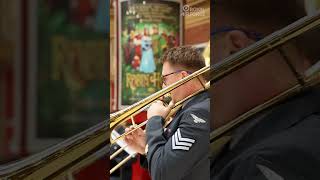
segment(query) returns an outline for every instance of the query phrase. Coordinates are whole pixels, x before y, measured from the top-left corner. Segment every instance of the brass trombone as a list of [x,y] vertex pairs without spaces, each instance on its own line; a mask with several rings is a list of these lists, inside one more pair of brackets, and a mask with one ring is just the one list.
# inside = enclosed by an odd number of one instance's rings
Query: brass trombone
[[[210,83],[206,83],[205,86],[203,83],[203,89],[201,89],[190,95],[180,101],[176,103],[168,115],[165,120],[164,128],[168,125],[169,125],[172,120],[172,116],[181,108],[184,102],[198,94],[204,91],[209,89],[210,85]],[[124,137],[128,134],[133,132],[133,131],[138,129],[145,125],[149,121],[147,120],[143,122],[138,125],[136,125],[134,124],[134,120],[132,120],[134,125],[134,129],[123,134],[117,138],[112,140],[115,142]],[[110,170],[110,174],[111,174],[125,163],[131,159],[131,157],[135,157],[135,154],[130,154],[129,152],[129,155],[121,161],[114,167]],[[124,145],[111,155],[110,156],[110,160],[112,160],[114,158],[124,150],[128,147],[125,145]],[[133,118],[132,116],[131,118]],[[109,139],[111,139],[112,137]]]
[[[205,67],[199,70],[185,78],[146,98],[123,110],[111,115],[110,120],[110,127],[112,131],[117,125],[124,123],[123,122],[138,110],[181,85],[195,78],[199,78],[199,76],[206,76],[208,82],[214,83],[233,72],[250,63],[269,52],[304,33],[319,26],[320,24],[320,13],[315,14],[315,15],[302,18],[294,23],[280,30],[273,33],[262,40],[228,57],[222,61],[210,67]],[[263,110],[288,97],[293,95],[306,88],[318,83],[319,79],[319,67],[317,70],[307,76],[300,77],[296,77],[298,84],[263,104],[256,107],[244,114],[228,124],[214,131],[210,135],[210,142],[213,143],[225,134],[237,127],[251,116]],[[114,140],[111,139],[111,144],[144,125],[146,124],[144,123],[138,126],[133,130],[126,133]],[[115,167],[111,169],[110,173],[114,172],[114,171],[131,158],[127,157]],[[296,73],[295,69],[290,68],[295,75]],[[287,65],[293,67],[292,63]],[[119,151],[123,150],[122,147]]]

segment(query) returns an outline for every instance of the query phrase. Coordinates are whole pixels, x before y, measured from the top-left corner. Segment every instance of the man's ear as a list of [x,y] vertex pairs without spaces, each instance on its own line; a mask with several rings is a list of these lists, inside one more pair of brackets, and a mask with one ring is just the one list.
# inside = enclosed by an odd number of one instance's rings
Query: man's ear
[[230,31],[225,35],[227,35],[229,50],[230,50],[230,54],[232,54],[254,43],[254,41],[247,36],[247,34],[242,31],[238,30],[232,30],[234,31]]

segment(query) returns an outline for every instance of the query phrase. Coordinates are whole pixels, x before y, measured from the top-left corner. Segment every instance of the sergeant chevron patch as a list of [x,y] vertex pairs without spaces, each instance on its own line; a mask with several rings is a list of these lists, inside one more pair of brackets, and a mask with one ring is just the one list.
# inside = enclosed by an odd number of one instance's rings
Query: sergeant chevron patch
[[191,147],[195,141],[194,139],[186,138],[181,136],[180,128],[178,128],[174,135],[172,137],[172,149],[175,150],[183,150],[188,151]]

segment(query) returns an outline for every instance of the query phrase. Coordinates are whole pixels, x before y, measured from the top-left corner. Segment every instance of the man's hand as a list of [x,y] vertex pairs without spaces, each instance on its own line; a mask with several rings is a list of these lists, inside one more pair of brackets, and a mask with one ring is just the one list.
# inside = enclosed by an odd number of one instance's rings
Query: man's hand
[[147,118],[149,119],[154,116],[160,116],[164,118],[165,119],[170,112],[171,110],[174,106],[174,102],[172,100],[167,107],[165,106],[164,105],[162,101],[158,100],[159,101],[155,101],[149,108],[147,112]]
[[[145,154],[146,140],[146,135],[144,131],[140,128],[127,135],[124,139],[128,146],[129,147],[135,151],[141,154]],[[126,131],[127,132],[133,129],[135,129],[131,126],[130,128],[126,128],[125,132]]]

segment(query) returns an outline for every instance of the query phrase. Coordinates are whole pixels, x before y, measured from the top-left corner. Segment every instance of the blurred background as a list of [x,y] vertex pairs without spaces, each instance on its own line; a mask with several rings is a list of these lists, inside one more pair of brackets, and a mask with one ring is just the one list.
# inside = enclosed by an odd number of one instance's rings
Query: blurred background
[[[14,0],[0,2],[0,162],[3,164],[17,160],[39,152],[107,119],[109,112],[109,83],[108,79],[109,61],[109,2],[105,0]],[[96,154],[98,160],[71,175],[75,179],[105,179],[107,166],[106,152],[100,152]]]

